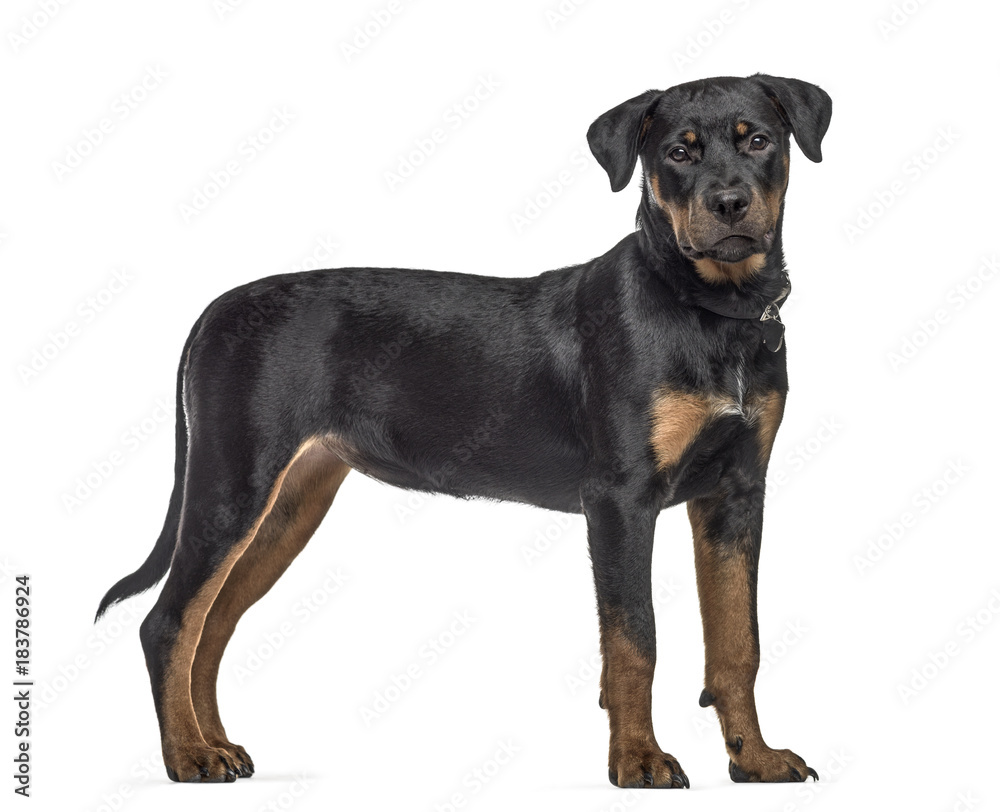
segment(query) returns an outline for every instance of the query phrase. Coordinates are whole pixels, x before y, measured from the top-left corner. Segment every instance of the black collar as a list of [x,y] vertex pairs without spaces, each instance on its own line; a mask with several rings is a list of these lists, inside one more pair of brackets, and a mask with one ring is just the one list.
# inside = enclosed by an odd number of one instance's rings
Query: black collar
[[728,302],[715,302],[697,301],[698,306],[723,317],[757,321],[762,333],[764,346],[771,352],[777,352],[781,347],[783,342],[784,326],[780,319],[779,307],[788,297],[791,291],[791,282],[786,272],[782,271],[780,277],[782,288],[778,296],[761,310],[759,306],[746,301]]

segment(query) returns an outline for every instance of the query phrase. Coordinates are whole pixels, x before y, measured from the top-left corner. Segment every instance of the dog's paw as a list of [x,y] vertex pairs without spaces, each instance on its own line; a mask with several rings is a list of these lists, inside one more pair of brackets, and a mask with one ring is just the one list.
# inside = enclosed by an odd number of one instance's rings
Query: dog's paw
[[249,755],[243,747],[225,740],[219,740],[215,741],[209,741],[209,745],[226,753],[229,759],[235,766],[238,777],[249,777],[253,775],[255,770],[253,761]]
[[676,759],[661,750],[654,744],[641,744],[617,749],[612,752],[609,761],[609,780],[613,785],[623,788],[686,788],[690,786],[689,781]]
[[234,782],[239,774],[235,762],[227,751],[200,743],[196,745],[180,747],[169,753],[164,753],[164,761],[167,774],[171,781],[201,783]]
[[729,771],[732,780],[739,783],[750,782],[804,782],[808,776],[818,781],[818,775],[815,770],[807,766],[803,759],[790,750],[776,750],[765,747],[760,747],[753,750],[742,747],[742,741],[738,739],[736,747],[729,747],[731,755]]

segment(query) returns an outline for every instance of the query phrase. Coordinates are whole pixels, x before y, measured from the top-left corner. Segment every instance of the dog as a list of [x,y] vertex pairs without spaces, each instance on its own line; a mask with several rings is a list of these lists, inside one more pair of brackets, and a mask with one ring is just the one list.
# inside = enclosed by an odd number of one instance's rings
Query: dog
[[96,613],[169,577],[139,630],[159,724],[166,773],[173,781],[224,782],[254,773],[253,760],[225,733],[216,702],[216,682],[221,656],[242,613],[266,593],[314,534],[350,468],[400,488],[520,502],[585,515],[596,590],[603,662],[599,702],[610,718],[609,779],[618,787],[689,787],[680,763],[657,745],[651,720],[651,689],[656,654],[651,578],[654,525],[661,509],[686,502],[692,527],[706,657],[701,707],[714,706],[720,719],[732,780],[739,782],[803,781],[818,774],[792,751],[769,748],[761,735],[754,696],[759,650],[756,593],[767,463],[787,398],[786,354],[779,307],[790,290],[782,253],[783,202],[789,174],[790,136],[809,160],[818,162],[833,106],[825,91],[804,81],[760,74],[695,81],[638,95],[602,114],[587,131],[590,148],[617,193],[628,185],[638,161],[643,181],[636,228],[604,255],[583,264],[518,279],[399,269],[334,269],[273,276],[233,289],[212,302],[196,321],[184,346],[178,371],[175,482],[161,533],[145,563],[109,590]]

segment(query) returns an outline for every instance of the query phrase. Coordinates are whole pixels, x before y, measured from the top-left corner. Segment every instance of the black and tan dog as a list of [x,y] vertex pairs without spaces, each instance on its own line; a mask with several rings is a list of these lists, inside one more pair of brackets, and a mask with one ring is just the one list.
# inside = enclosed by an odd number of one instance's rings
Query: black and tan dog
[[109,590],[97,613],[169,576],[140,633],[150,676],[168,776],[177,781],[226,781],[253,773],[253,762],[225,733],[216,703],[216,678],[224,649],[241,615],[268,591],[316,530],[350,468],[402,488],[516,501],[586,515],[598,603],[603,664],[600,703],[610,716],[609,779],[619,787],[687,787],[687,775],[654,739],[650,708],[656,644],[650,571],[655,521],[660,510],[686,501],[693,531],[707,662],[701,704],[718,710],[734,781],[800,781],[817,774],[795,753],[766,746],[759,727],[753,692],[759,659],[756,590],[766,468],[787,392],[785,353],[777,308],[788,292],[780,235],[792,134],[807,157],[816,162],[832,110],[828,94],[803,81],[758,75],[697,81],[635,97],[604,114],[589,128],[588,142],[616,192],[627,187],[638,157],[644,175],[637,229],[599,259],[529,278],[499,278],[398,269],[339,269],[275,276],[234,289],[214,301],[196,322],[183,350],[178,373],[175,483],[162,533],[144,564]]

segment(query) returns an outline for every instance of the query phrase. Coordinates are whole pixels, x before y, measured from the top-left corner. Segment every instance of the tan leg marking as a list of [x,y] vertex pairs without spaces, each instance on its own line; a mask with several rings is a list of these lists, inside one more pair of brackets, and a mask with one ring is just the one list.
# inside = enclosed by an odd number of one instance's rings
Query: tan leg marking
[[169,767],[176,758],[197,761],[200,751],[206,747],[194,710],[191,691],[191,670],[206,618],[213,603],[234,566],[252,541],[273,507],[287,473],[300,457],[317,441],[312,437],[301,445],[290,462],[277,476],[264,510],[246,535],[234,545],[223,561],[186,607],[165,674],[163,692],[164,730],[163,753]]
[[757,399],[751,404],[749,412],[749,420],[756,423],[760,453],[760,457],[762,464],[766,465],[770,457],[777,431],[782,420],[785,398],[782,394],[776,391],[772,391]]
[[612,740],[654,743],[651,714],[651,691],[654,669],[654,664],[642,656],[630,641],[616,628],[602,630],[602,648],[606,665],[602,676],[605,682],[605,702],[611,717],[611,730]]
[[602,673],[602,703],[609,713],[611,737],[609,756],[609,777],[620,787],[679,787],[687,785],[687,780],[677,760],[661,750],[654,737],[651,714],[651,690],[655,663],[643,656],[615,625],[606,628],[602,623],[601,644],[604,665]]
[[727,744],[742,734],[745,747],[751,740],[760,738],[753,691],[759,660],[751,627],[752,609],[746,558],[738,552],[723,553],[709,540],[702,500],[692,500],[687,505],[693,532],[698,591],[703,622],[706,659],[705,687],[714,697]]
[[230,742],[221,721],[217,703],[216,685],[221,660],[226,647],[243,613],[269,591],[310,539],[324,517],[350,468],[322,444],[311,445],[288,470],[274,505],[249,546],[233,567],[206,617],[191,672],[192,701],[202,736],[209,745],[229,751],[235,761],[242,762],[252,770],[254,765],[243,748]]
[[718,714],[726,747],[732,762],[730,774],[736,781],[802,781],[811,773],[804,761],[790,750],[773,750],[762,739],[755,702],[754,687],[759,664],[759,652],[751,624],[756,612],[751,591],[749,563],[738,542],[723,548],[710,537],[707,522],[711,508],[708,500],[698,499],[687,503],[693,532],[697,582],[703,625],[706,658],[705,685]]

